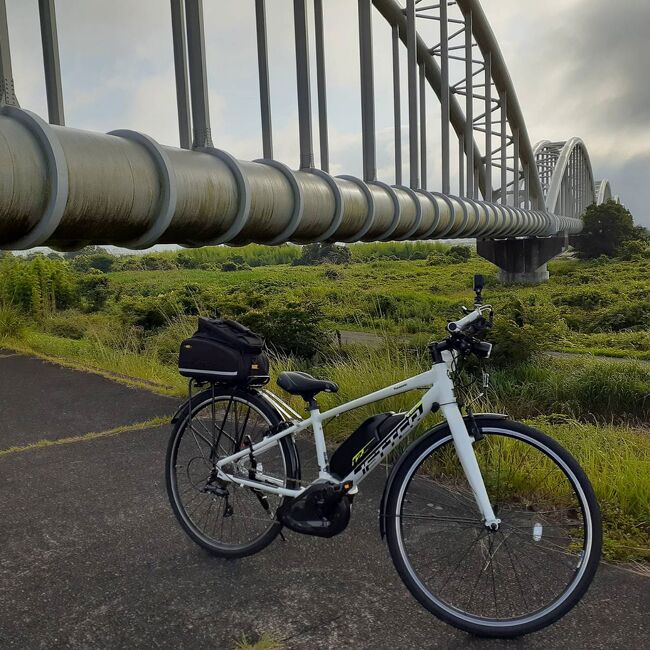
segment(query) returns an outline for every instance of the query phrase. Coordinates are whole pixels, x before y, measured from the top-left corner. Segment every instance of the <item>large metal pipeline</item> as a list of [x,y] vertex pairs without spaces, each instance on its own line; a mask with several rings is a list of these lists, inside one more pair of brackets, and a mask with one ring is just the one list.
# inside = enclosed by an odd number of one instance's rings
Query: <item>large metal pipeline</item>
[[148,136],[130,130],[103,134],[49,125],[33,113],[6,105],[0,113],[0,249],[25,249],[42,244],[66,250],[88,244],[111,244],[129,248],[146,248],[156,243],[174,243],[192,246],[226,243],[230,244],[335,241],[342,242],[473,237],[498,238],[530,236],[545,237],[564,232],[575,233],[581,229],[581,220],[511,207],[377,182],[365,182],[350,176],[332,176],[317,169],[293,171],[278,161],[262,160],[245,163],[218,149],[191,151],[160,145]]

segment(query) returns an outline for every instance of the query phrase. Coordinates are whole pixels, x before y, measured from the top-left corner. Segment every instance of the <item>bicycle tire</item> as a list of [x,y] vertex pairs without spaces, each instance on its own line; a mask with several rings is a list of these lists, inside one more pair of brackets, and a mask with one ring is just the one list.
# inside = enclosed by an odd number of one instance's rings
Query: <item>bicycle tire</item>
[[[239,388],[234,390],[218,387],[213,394],[212,390],[203,391],[192,398],[191,412],[188,406],[177,419],[171,433],[168,444],[165,465],[166,484],[168,496],[173,512],[186,534],[197,544],[213,555],[226,558],[240,558],[260,552],[274,540],[280,532],[282,526],[273,513],[273,519],[269,518],[269,526],[264,532],[248,543],[240,544],[226,544],[203,531],[187,512],[186,505],[182,502],[178,484],[177,462],[179,449],[191,419],[207,407],[212,408],[213,403],[227,403],[231,400],[255,410],[265,418],[269,428],[276,426],[282,422],[282,418],[274,408],[254,390]],[[284,464],[284,481],[287,488],[297,488],[300,477],[298,454],[294,441],[289,435],[280,439],[276,445]],[[279,497],[277,508],[281,505],[285,498]],[[251,488],[238,488],[246,491]],[[231,449],[226,453],[235,453]]]
[[[564,474],[578,496],[585,524],[585,546],[588,550],[586,558],[582,556],[581,565],[574,570],[576,574],[563,593],[545,607],[527,615],[504,620],[492,620],[471,615],[451,606],[439,596],[434,595],[416,572],[406,550],[403,527],[408,518],[402,510],[406,487],[417,470],[430,455],[451,442],[451,433],[447,425],[430,430],[410,447],[398,468],[387,495],[385,513],[387,541],[391,557],[401,578],[416,599],[428,610],[442,620],[460,629],[478,636],[507,638],[519,636],[541,629],[557,621],[576,605],[588,589],[597,569],[602,547],[602,535],[600,510],[589,480],[574,458],[554,440],[542,432],[523,424],[508,420],[486,418],[477,422],[484,437],[500,435],[530,444],[549,458]],[[495,549],[493,556],[490,551],[488,563],[493,571],[492,578],[494,586]],[[534,549],[537,542],[518,537],[517,541],[522,547],[529,543]],[[517,573],[516,564],[511,553],[510,560]],[[503,523],[502,534],[504,538],[508,530]],[[498,613],[496,592],[494,596],[495,609]],[[512,553],[507,542],[504,552]],[[521,590],[525,601],[526,589]],[[533,510],[531,521],[537,516]],[[463,587],[461,578],[459,590]]]

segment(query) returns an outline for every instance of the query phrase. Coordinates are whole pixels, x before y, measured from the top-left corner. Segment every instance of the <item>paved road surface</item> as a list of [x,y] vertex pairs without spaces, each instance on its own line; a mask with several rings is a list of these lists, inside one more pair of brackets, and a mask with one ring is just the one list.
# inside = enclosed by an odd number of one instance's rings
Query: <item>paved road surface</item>
[[[650,633],[647,617],[650,610],[650,579],[603,566],[587,598],[556,626],[513,642],[481,641],[440,623],[419,607],[397,578],[378,532],[376,511],[381,485],[381,475],[357,498],[352,524],[339,538],[324,540],[288,534],[286,544],[278,540],[262,554],[242,561],[224,561],[207,556],[184,536],[172,516],[164,493],[163,464],[168,427],[159,427],[73,443],[42,447],[0,456],[0,648],[179,648],[231,650],[237,638],[269,632],[284,639],[289,650],[469,648],[643,648]],[[31,441],[106,429],[172,412],[176,401],[115,384],[102,378],[19,356],[0,358],[0,449]]]

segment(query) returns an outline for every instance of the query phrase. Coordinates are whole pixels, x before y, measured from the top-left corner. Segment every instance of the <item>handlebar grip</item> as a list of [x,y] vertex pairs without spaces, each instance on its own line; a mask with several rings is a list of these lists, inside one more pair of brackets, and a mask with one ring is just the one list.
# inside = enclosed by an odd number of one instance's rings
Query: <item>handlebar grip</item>
[[447,331],[451,333],[461,330],[468,325],[476,320],[481,317],[481,312],[478,310],[474,310],[469,314],[462,318],[456,321],[453,321],[447,324]]

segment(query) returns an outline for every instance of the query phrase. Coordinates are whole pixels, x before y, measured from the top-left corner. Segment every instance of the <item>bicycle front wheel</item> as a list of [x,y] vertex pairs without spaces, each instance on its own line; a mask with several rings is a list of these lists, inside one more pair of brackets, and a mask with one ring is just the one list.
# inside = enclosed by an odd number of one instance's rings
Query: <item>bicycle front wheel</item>
[[429,432],[412,447],[398,471],[387,495],[386,508],[388,546],[397,570],[412,594],[431,612],[456,627],[481,636],[512,637],[532,632],[551,624],[571,609],[585,593],[596,571],[600,555],[602,538],[599,508],[588,479],[571,455],[547,435],[530,427],[503,419],[481,419],[478,423],[483,437],[474,443],[474,449],[495,514],[502,521],[496,532],[485,527],[457,456],[448,426]]

